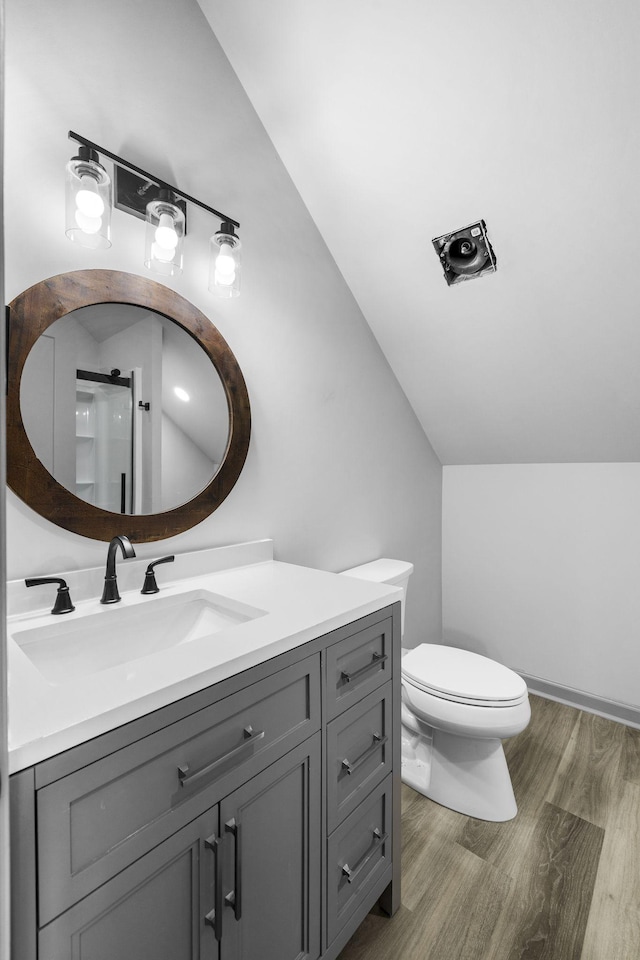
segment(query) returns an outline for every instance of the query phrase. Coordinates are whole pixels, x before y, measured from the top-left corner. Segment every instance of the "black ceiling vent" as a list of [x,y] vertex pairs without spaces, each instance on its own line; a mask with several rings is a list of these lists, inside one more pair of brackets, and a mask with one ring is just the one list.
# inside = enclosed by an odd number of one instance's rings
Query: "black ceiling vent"
[[496,258],[487,234],[484,219],[468,226],[434,239],[433,244],[442,264],[446,280],[449,285],[476,278],[496,271]]

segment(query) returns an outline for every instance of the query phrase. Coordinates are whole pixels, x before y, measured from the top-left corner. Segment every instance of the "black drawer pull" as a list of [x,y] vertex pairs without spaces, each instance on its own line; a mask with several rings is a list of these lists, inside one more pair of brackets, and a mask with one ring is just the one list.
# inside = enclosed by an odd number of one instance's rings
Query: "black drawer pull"
[[234,837],[234,865],[235,889],[230,892],[225,898],[225,903],[234,909],[235,920],[241,920],[241,902],[242,880],[241,874],[242,862],[240,823],[234,818],[231,819],[225,823],[225,831],[231,833]]
[[213,928],[215,939],[220,942],[222,934],[222,861],[220,847],[223,839],[214,835],[204,840],[205,847],[213,851],[214,857],[215,897],[215,907],[205,915],[204,922]]
[[342,760],[342,768],[350,775],[355,772],[358,768],[377,752],[378,749],[388,741],[388,736],[384,736],[374,733],[372,745],[365,750],[353,763],[346,758]]
[[373,840],[371,846],[353,870],[345,863],[342,868],[342,873],[350,884],[356,881],[358,877],[364,870],[371,859],[379,848],[388,838],[388,833],[381,834],[380,829],[376,828],[373,832]]
[[388,654],[382,654],[374,653],[371,662],[351,673],[344,671],[341,672],[341,678],[346,684],[358,679],[372,669],[385,662],[388,658]]
[[250,725],[244,728],[244,742],[239,745],[220,757],[193,773],[189,773],[189,768],[188,763],[178,767],[178,776],[181,786],[187,786],[208,775],[230,760],[242,756],[249,746],[262,739],[266,736],[264,731],[254,731]]

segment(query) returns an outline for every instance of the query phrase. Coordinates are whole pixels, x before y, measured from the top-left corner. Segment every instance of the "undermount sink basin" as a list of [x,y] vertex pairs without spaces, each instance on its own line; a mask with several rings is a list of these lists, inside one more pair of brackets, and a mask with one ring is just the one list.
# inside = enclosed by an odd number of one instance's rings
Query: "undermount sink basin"
[[221,631],[264,615],[266,612],[201,589],[179,594],[149,599],[126,606],[125,601],[117,607],[109,606],[85,615],[72,614],[54,618],[54,622],[30,628],[21,624],[13,632],[13,638],[24,653],[49,683],[60,684],[74,678],[93,674],[199,640],[214,636]]

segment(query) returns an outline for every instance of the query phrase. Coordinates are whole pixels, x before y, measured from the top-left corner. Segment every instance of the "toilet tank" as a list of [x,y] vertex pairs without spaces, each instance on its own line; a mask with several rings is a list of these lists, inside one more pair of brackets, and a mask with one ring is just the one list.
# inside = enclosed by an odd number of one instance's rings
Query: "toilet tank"
[[411,562],[385,558],[382,558],[342,571],[342,575],[375,582],[399,586],[403,592],[401,603],[401,631],[404,636],[404,626],[406,594],[409,579],[414,568]]

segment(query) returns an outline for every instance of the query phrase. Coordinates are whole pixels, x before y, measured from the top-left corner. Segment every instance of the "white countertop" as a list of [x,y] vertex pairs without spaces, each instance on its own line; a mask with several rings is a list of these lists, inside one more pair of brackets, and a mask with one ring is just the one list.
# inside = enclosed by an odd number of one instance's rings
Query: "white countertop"
[[[272,554],[271,540],[175,556],[175,562],[156,568],[161,593],[148,597],[140,596],[140,573],[147,561],[120,561],[118,568],[122,607],[154,602],[155,597],[168,597],[188,589],[204,589],[265,613],[216,633],[214,644],[206,637],[79,678],[48,682],[11,636],[22,628],[73,620],[93,613],[108,618],[114,608],[100,604],[95,570],[60,575],[68,581],[77,610],[56,618],[49,613],[55,594],[55,585],[28,589],[19,581],[8,584],[8,598],[19,611],[8,617],[9,715],[9,753],[11,774],[296,647],[401,599],[402,589],[268,559]],[[39,601],[49,600],[47,608],[27,611],[22,590],[29,594],[40,590]],[[136,588],[122,590],[134,580],[132,567],[135,563]],[[231,559],[235,567],[219,569]]]

